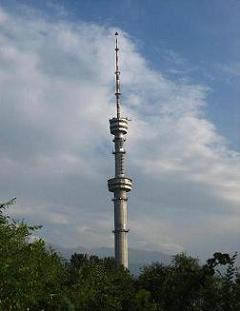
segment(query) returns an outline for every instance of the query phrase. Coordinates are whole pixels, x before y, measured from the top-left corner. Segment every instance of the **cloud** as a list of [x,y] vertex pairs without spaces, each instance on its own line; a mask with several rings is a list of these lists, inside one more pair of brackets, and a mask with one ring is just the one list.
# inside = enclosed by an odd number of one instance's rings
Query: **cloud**
[[[89,247],[112,245],[112,219],[113,213],[111,197],[107,190],[106,180],[113,175],[112,143],[108,127],[108,119],[114,115],[114,83],[113,79],[114,57],[114,29],[95,24],[63,20],[49,21],[38,14],[29,16],[11,15],[0,9],[0,99],[2,120],[0,124],[1,137],[0,142],[0,193],[3,199],[17,195],[18,203],[12,210],[12,214],[45,226],[41,234],[51,242],[67,247],[82,245]],[[240,232],[236,225],[233,233],[228,229],[233,219],[235,224],[240,218],[239,210],[240,196],[239,153],[228,149],[227,141],[218,132],[215,126],[207,118],[205,112],[209,87],[167,79],[163,74],[150,68],[146,59],[138,52],[137,47],[127,34],[120,30],[120,50],[123,113],[131,119],[127,144],[127,162],[130,176],[134,178],[135,186],[129,201],[130,246],[158,249],[173,252],[185,249],[198,254],[211,253],[214,240],[219,247],[226,247],[225,242],[232,239],[231,249],[240,246],[234,237]],[[226,231],[225,240],[218,234]]]
[[217,67],[219,70],[225,74],[227,74],[233,77],[239,77],[240,75],[240,62],[238,61],[233,61],[233,62],[226,64],[218,64]]

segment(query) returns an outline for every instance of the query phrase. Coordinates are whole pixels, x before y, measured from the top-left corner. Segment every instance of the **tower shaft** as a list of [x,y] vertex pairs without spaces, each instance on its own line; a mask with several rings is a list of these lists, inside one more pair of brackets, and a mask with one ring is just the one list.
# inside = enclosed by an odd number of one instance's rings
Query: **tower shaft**
[[116,262],[118,266],[122,265],[126,268],[128,268],[128,242],[127,235],[128,231],[127,226],[127,199],[126,192],[124,191],[116,191],[114,194],[114,236],[115,252],[115,256]]
[[109,190],[114,193],[113,203],[114,201],[114,237],[115,257],[117,265],[122,265],[127,268],[128,266],[128,244],[127,235],[128,231],[127,224],[127,192],[131,191],[132,187],[132,180],[125,176],[124,158],[125,154],[124,145],[125,137],[124,137],[127,133],[128,126],[128,122],[126,118],[111,118],[110,121],[110,130],[114,137],[114,149],[113,153],[115,156],[115,177],[107,181]]
[[116,88],[115,93],[116,99],[117,117],[109,120],[110,124],[110,131],[113,136],[114,134],[114,149],[113,153],[115,156],[115,177],[107,181],[109,190],[114,193],[113,203],[114,201],[114,240],[115,256],[116,262],[118,266],[122,265],[126,268],[128,268],[128,244],[127,235],[128,231],[127,224],[127,192],[131,191],[132,187],[132,180],[125,176],[125,169],[124,162],[125,152],[124,148],[125,136],[127,134],[128,126],[128,122],[127,118],[121,117],[120,112],[120,73],[118,63],[118,54],[117,37],[116,40],[116,69],[115,73],[116,79]]

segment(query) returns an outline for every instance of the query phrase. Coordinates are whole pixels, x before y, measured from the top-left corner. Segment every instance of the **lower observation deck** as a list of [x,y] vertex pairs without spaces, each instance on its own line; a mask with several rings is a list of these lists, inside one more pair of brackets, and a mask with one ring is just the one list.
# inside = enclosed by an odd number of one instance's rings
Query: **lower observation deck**
[[115,192],[117,190],[123,190],[128,192],[132,190],[132,180],[130,178],[124,177],[114,177],[116,178],[109,179],[108,182],[108,187],[110,192]]

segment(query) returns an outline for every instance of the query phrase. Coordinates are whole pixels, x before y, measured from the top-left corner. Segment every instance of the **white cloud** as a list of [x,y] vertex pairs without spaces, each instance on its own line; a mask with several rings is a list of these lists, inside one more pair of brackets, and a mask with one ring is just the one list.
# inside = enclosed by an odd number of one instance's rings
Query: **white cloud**
[[240,75],[240,63],[239,61],[235,61],[230,63],[224,64],[219,64],[217,65],[217,69],[218,69],[224,73],[225,74],[227,74],[234,77],[234,76],[239,77]]
[[[2,198],[15,194],[19,197],[19,202],[12,212],[44,226],[45,234],[52,242],[66,246],[84,245],[89,248],[101,245],[111,245],[112,207],[105,180],[113,174],[113,159],[111,155],[111,139],[108,128],[108,120],[114,113],[113,83],[114,53],[113,29],[92,24],[63,21],[50,22],[33,14],[31,18],[8,15],[2,8],[0,14],[0,100],[2,121],[0,125],[1,136],[0,145],[1,177],[0,186]],[[123,111],[131,120],[127,144],[129,171],[135,182],[135,187],[129,199],[130,245],[147,248],[156,248],[170,252],[186,249],[197,252],[211,252],[212,242],[196,238],[196,244],[188,238],[197,235],[202,226],[199,220],[207,225],[205,233],[219,240],[217,245],[222,246],[218,232],[226,229],[224,214],[231,214],[228,224],[239,221],[240,183],[239,153],[228,149],[227,143],[203,112],[207,103],[208,87],[170,80],[160,73],[149,68],[146,60],[138,52],[136,47],[127,35],[120,31],[121,59],[121,73],[123,97]],[[209,219],[209,215],[214,215],[216,226]],[[234,235],[240,232],[235,226]],[[237,242],[230,247],[238,248]],[[226,232],[231,239],[231,230]]]

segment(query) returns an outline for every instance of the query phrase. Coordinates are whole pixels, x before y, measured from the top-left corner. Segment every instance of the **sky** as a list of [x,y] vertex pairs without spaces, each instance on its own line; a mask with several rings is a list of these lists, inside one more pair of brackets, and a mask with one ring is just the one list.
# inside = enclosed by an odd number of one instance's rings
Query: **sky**
[[240,229],[240,112],[239,103],[240,87],[240,0],[222,0],[204,1],[190,0],[148,1],[124,0],[120,2],[103,0],[97,1],[33,1],[1,0],[0,5],[0,111],[1,115],[0,132],[0,194],[3,201],[17,196],[17,204],[8,210],[13,217],[44,226],[37,235],[56,245],[63,247],[82,247],[112,246],[113,209],[110,194],[107,190],[107,179],[112,177],[114,166],[112,151],[113,146],[108,121],[115,114],[114,95],[114,32],[119,31],[121,83],[122,89],[122,112],[131,120],[126,144],[128,176],[134,179],[134,189],[129,195],[129,246],[133,248],[155,250],[171,254],[182,251],[201,258],[210,257],[214,251],[238,252]]

